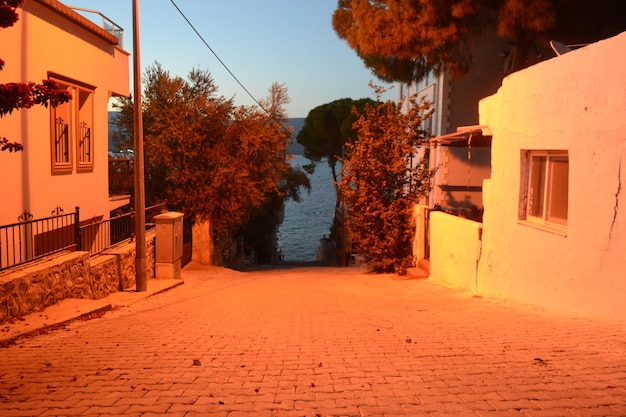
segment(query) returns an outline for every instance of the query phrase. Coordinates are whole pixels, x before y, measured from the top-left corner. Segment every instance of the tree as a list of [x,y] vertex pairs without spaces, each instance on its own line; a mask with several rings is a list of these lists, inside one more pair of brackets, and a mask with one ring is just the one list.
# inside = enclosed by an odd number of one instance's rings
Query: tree
[[247,212],[234,234],[248,244],[247,247],[254,251],[257,263],[271,263],[278,251],[277,234],[278,228],[281,223],[285,200],[290,198],[299,203],[301,188],[310,189],[310,184],[307,176],[301,169],[297,169],[288,164],[287,145],[292,139],[292,128],[284,128],[288,118],[283,106],[290,101],[285,86],[275,83],[269,88],[269,97],[260,102],[261,108],[245,108],[250,112],[235,120],[229,125],[235,129],[230,143],[234,143],[239,138],[248,138],[249,143],[258,145],[250,148],[247,154],[235,149],[237,158],[244,158],[238,168],[248,171],[253,185],[260,180],[267,182],[264,191],[262,203],[257,207],[253,205]]
[[472,63],[470,41],[475,38],[487,27],[495,26],[499,35],[513,42],[511,73],[527,66],[529,51],[538,44],[547,47],[548,40],[555,39],[570,43],[590,43],[616,34],[626,29],[626,3],[621,0],[600,0],[592,2],[585,0],[339,0],[332,19],[333,28],[339,37],[347,41],[349,45],[376,75],[386,81],[411,82],[423,77],[431,70],[440,71],[445,67],[455,77],[467,73]]
[[[32,82],[26,83],[10,83],[0,84],[0,118],[11,113],[15,110],[23,108],[28,109],[35,105],[50,106],[55,107],[72,99],[71,96],[67,91],[59,88],[58,84],[51,80],[43,80],[42,84],[37,84]],[[24,0],[0,0],[0,28],[7,28],[13,26],[18,20],[17,8]],[[7,151],[12,152],[22,151],[23,147],[20,143],[10,141],[8,138],[0,136],[0,151]],[[0,58],[0,71],[4,68],[5,62]]]
[[[331,170],[335,186],[336,193],[338,197],[338,186],[337,163],[342,155],[345,143],[353,139],[357,135],[351,126],[357,118],[356,114],[363,112],[366,103],[373,103],[372,99],[363,99],[355,100],[348,98],[343,98],[314,108],[310,111],[305,120],[304,125],[297,137],[297,141],[304,146],[304,156],[312,162],[303,168],[309,173],[313,173],[316,165],[325,157]],[[353,112],[355,108],[357,113]]]
[[[157,63],[146,70],[143,106],[146,185],[146,199],[149,204],[167,200],[169,207],[191,214],[196,221],[209,221],[216,236],[220,236],[226,248],[234,235],[271,198],[285,198],[288,187],[284,183],[290,168],[286,158],[286,146],[292,134],[280,125],[287,117],[282,107],[289,101],[286,88],[278,83],[271,86],[269,98],[261,102],[266,112],[251,106],[235,106],[232,100],[217,95],[217,87],[208,71],[191,70],[186,78],[173,77]],[[117,120],[119,129],[118,144],[132,148],[133,101],[129,98],[120,101],[116,106],[122,111]]]
[[423,159],[413,166],[409,163],[418,142],[427,138],[429,134],[419,127],[423,120],[430,115],[429,105],[423,102],[419,103],[412,97],[413,104],[407,114],[403,114],[400,108],[393,101],[379,102],[383,89],[375,88],[378,99],[374,105],[366,104],[364,113],[359,115],[353,126],[357,133],[357,139],[347,144],[347,157],[344,161],[341,188],[343,199],[348,209],[347,225],[353,247],[364,257],[369,267],[376,272],[397,272],[404,275],[407,267],[413,265],[412,244],[414,234],[413,205],[430,190],[430,179],[435,172],[428,169],[427,162]]

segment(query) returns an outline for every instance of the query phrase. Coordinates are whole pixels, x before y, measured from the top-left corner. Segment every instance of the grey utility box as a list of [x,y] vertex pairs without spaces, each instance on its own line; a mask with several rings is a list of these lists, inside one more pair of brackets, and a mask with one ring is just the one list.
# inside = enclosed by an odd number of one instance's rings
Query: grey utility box
[[183,214],[176,212],[167,212],[154,217],[156,229],[156,255],[155,274],[156,278],[167,279],[181,279],[181,262],[183,250]]

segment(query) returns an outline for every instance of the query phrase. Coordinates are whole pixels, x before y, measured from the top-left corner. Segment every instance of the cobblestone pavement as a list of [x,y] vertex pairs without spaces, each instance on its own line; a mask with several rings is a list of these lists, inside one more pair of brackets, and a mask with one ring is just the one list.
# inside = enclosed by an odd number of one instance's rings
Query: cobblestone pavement
[[365,416],[601,416],[626,415],[626,326],[624,322],[575,318],[503,300],[480,298],[425,280],[395,280],[394,276],[366,274],[361,268],[318,268],[280,269],[244,273],[190,264],[183,272],[185,285],[86,321],[75,321],[56,331],[21,339],[9,347],[0,348],[0,416],[157,416]]

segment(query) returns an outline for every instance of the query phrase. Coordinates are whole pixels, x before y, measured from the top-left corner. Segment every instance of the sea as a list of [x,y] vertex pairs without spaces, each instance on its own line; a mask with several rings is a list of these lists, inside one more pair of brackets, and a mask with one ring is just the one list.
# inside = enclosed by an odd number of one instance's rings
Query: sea
[[[316,165],[314,173],[308,176],[312,187],[310,194],[305,191],[301,192],[302,200],[299,204],[289,199],[285,205],[284,219],[278,231],[278,242],[283,261],[290,262],[308,262],[317,260],[317,252],[320,245],[320,240],[329,235],[333,219],[335,203],[335,193],[331,171],[325,159]],[[301,166],[311,163],[308,159],[301,155],[295,155],[291,161],[291,165],[295,167]]]

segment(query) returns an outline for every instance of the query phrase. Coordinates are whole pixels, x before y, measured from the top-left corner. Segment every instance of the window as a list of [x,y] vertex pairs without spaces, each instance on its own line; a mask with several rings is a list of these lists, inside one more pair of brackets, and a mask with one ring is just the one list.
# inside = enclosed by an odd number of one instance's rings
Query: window
[[64,78],[50,77],[58,83],[60,87],[65,89],[72,95],[72,100],[51,109],[51,150],[52,174],[63,174],[72,173],[75,163],[77,172],[93,171],[94,161],[93,120],[93,104],[94,88],[77,82],[70,81]]
[[77,88],[76,95],[78,99],[78,112],[77,160],[77,169],[80,171],[89,171],[93,170],[93,140],[92,136],[93,118],[93,92]]
[[568,181],[569,163],[567,151],[522,151],[522,158],[524,165],[525,175],[522,175],[520,218],[536,224],[543,225],[563,231],[567,225],[568,215]]
[[426,86],[429,86],[435,84],[435,71],[436,70],[432,69],[428,72],[426,82]]
[[[52,142],[51,146],[52,152],[52,173],[71,173],[73,168],[72,162],[71,145],[73,138],[70,127],[72,123],[72,101],[61,104],[55,108],[51,108],[52,120]],[[65,87],[71,93],[69,87],[60,84],[60,87]]]

